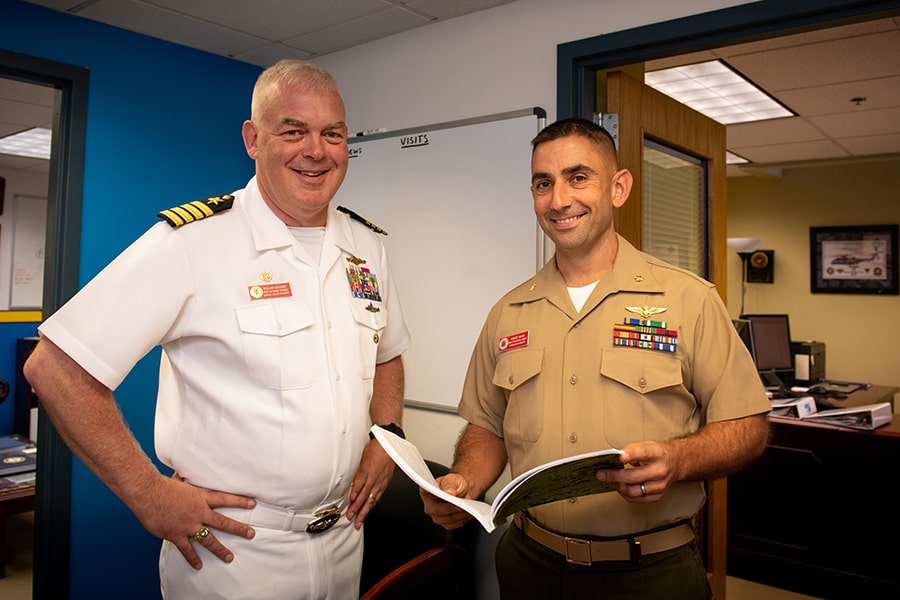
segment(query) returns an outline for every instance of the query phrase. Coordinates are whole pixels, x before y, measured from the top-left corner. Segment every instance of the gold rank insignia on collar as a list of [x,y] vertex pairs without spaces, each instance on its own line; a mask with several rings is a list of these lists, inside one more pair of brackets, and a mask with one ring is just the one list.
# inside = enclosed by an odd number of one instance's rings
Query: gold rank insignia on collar
[[648,319],[653,316],[660,313],[665,312],[668,308],[660,307],[653,307],[646,305],[642,306],[628,306],[624,308],[629,312],[640,315],[643,319]]
[[361,223],[377,233],[387,236],[388,234],[385,230],[372,223],[357,213],[343,206],[337,206],[336,210],[345,214],[351,219]]
[[228,210],[233,207],[234,198],[231,194],[222,196],[215,196],[202,200],[197,200],[158,212],[157,216],[165,220],[171,227],[176,228],[188,223],[203,219],[217,213]]

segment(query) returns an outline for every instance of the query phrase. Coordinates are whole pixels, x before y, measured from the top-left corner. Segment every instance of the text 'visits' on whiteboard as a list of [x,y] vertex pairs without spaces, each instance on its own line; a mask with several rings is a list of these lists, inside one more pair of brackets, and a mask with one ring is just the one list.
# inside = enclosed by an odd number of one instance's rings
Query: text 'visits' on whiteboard
[[384,240],[412,339],[412,346],[404,355],[406,378],[405,398],[410,402],[456,411],[470,354],[490,307],[505,293],[534,274],[543,255],[542,236],[535,219],[530,191],[530,141],[543,125],[545,112],[537,108],[499,115],[351,139],[349,169],[344,183],[332,204],[351,209],[388,232]]

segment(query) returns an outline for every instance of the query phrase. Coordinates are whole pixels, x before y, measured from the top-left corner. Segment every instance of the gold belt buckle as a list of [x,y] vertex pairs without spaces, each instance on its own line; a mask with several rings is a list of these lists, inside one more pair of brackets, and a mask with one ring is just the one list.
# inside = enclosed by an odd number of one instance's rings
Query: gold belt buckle
[[329,530],[340,518],[340,511],[337,506],[333,506],[322,512],[316,514],[316,518],[312,519],[306,526],[306,532],[312,534],[317,534]]
[[[591,540],[582,540],[574,538],[565,537],[566,560],[570,563],[578,564],[588,566],[592,565],[590,549]],[[587,558],[583,559],[573,558],[571,550],[575,549],[586,550]]]

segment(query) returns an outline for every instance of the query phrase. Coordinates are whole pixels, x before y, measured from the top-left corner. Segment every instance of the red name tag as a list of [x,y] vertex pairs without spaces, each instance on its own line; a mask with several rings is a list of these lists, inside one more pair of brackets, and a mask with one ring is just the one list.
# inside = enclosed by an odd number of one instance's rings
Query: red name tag
[[521,347],[527,346],[529,338],[529,331],[523,332],[501,338],[498,347],[501,352]]
[[271,284],[248,286],[248,290],[251,300],[268,299],[292,296],[291,288],[289,283],[277,283]]

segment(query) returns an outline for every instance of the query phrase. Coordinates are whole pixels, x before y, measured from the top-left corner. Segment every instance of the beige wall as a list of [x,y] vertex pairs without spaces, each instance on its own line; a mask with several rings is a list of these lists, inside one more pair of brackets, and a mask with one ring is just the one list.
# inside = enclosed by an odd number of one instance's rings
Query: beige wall
[[[775,250],[774,284],[749,284],[744,307],[746,313],[786,313],[790,315],[793,340],[820,340],[826,344],[826,377],[900,386],[900,353],[897,348],[900,331],[900,296],[883,296],[852,294],[811,294],[810,289],[810,226],[897,224],[900,220],[900,159],[861,164],[825,165],[784,171],[780,178],[741,177],[729,179],[728,237],[758,237],[762,239],[761,248]],[[741,263],[735,252],[729,252],[728,309],[734,317],[740,312]]]

